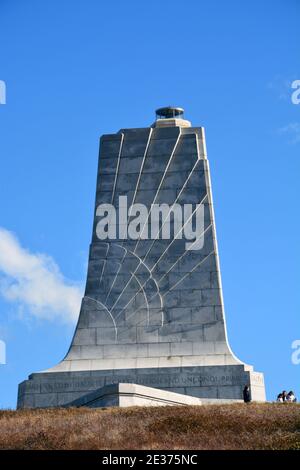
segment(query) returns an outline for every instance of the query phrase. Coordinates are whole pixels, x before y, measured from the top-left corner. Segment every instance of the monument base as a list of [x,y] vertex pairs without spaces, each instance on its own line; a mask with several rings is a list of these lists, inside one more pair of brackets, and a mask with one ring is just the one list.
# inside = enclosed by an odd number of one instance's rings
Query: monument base
[[173,367],[129,369],[100,370],[68,372],[43,372],[31,374],[28,379],[19,385],[17,408],[39,408],[64,406],[77,399],[107,385],[124,383],[141,385],[199,398],[214,400],[241,400],[243,388],[246,384],[250,385],[252,401],[265,401],[265,391],[263,374],[253,371],[251,367],[241,364],[233,365],[181,367]]

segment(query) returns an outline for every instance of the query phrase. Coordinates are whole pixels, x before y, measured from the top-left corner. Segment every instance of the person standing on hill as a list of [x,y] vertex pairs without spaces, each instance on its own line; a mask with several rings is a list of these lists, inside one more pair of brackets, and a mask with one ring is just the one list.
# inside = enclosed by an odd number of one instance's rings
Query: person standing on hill
[[251,402],[251,398],[250,387],[247,385],[246,384],[243,390],[243,398],[245,403],[247,403]]

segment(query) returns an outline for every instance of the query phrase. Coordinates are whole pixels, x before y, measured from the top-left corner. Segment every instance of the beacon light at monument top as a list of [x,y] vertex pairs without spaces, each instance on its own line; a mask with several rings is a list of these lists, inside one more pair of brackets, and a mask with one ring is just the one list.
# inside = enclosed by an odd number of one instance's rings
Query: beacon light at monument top
[[[243,387],[250,384],[252,400],[265,401],[264,376],[236,358],[230,349],[227,338],[212,198],[209,165],[207,158],[204,129],[200,127],[192,127],[190,122],[183,118],[183,108],[167,107],[157,110],[155,123],[149,128],[126,129],[101,137],[93,231],[90,249],[86,287],[76,328],[69,351],[59,364],[47,370],[31,374],[28,379],[19,385],[18,407],[99,406],[138,404],[151,404],[198,403],[208,401],[241,400]],[[134,240],[129,238],[100,240],[96,233],[100,218],[97,209],[103,204],[110,204],[117,208],[121,196],[126,196],[128,205],[141,204],[147,207],[150,214],[153,204],[160,204],[202,207],[203,219],[203,246],[196,250],[187,250],[184,229],[179,235],[174,229],[170,239],[138,237]]]

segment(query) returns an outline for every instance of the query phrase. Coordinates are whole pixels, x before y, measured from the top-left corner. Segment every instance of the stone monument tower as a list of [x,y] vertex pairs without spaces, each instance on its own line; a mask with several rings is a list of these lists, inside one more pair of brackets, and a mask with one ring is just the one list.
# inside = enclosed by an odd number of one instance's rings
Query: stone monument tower
[[209,168],[203,127],[194,127],[185,119],[181,108],[168,107],[157,110],[155,123],[148,128],[121,129],[118,133],[101,136],[93,231],[90,249],[86,287],[78,321],[69,351],[59,364],[50,369],[33,374],[19,386],[18,407],[44,407],[74,404],[102,387],[118,384],[135,384],[203,399],[218,400],[241,400],[244,385],[249,383],[253,400],[265,401],[264,376],[236,358],[230,349],[227,338]]

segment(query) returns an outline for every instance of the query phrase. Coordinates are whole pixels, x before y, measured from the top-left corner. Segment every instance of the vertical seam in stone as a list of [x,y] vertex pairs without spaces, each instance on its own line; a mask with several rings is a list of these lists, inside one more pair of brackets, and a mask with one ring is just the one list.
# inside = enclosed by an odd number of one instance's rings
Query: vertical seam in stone
[[119,167],[120,163],[120,159],[123,146],[124,139],[124,135],[122,132],[121,137],[120,145],[119,149],[118,158],[115,175],[113,190],[112,194],[111,203],[112,205],[114,200],[115,191],[118,175]]

